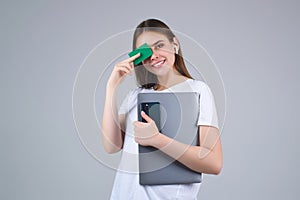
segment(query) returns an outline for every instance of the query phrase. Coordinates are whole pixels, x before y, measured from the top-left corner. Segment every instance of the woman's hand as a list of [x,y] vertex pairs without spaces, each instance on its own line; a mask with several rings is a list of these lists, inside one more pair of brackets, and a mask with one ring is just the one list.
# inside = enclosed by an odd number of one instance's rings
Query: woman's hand
[[134,124],[135,141],[139,144],[143,146],[153,146],[155,140],[158,135],[160,134],[158,129],[156,125],[154,120],[153,120],[146,114],[142,111],[141,114],[141,116],[148,122],[146,123],[138,121],[135,121]]
[[107,86],[113,87],[114,88],[120,84],[128,74],[132,75],[132,71],[134,66],[133,65],[133,61],[140,56],[140,53],[137,54],[131,57],[116,64],[111,74],[107,83]]

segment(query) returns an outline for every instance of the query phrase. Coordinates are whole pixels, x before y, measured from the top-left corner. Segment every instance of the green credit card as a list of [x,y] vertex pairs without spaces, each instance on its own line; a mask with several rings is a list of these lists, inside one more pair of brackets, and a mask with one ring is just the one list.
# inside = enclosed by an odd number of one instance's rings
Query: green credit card
[[153,53],[151,49],[147,43],[145,43],[139,47],[128,54],[131,57],[139,53],[140,53],[140,56],[133,61],[135,65],[138,65],[139,64],[144,60],[150,57]]

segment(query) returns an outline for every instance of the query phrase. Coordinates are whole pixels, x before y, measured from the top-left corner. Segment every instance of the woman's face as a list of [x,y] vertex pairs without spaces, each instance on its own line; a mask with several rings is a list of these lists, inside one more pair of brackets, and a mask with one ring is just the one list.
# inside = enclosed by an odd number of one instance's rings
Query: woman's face
[[170,42],[166,36],[162,34],[155,32],[143,32],[137,39],[136,43],[137,47],[141,46],[142,44],[146,43],[151,47],[153,54],[147,59],[142,62],[146,69],[152,73],[158,76],[162,76],[166,75],[174,70],[175,56],[174,44]]

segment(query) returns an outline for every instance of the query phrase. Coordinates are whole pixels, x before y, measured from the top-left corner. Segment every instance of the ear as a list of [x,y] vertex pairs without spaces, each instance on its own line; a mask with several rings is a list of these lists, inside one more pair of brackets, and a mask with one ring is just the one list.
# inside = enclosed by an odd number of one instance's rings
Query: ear
[[175,37],[173,37],[173,44],[175,49],[176,55],[178,53],[179,49],[180,48],[178,39]]

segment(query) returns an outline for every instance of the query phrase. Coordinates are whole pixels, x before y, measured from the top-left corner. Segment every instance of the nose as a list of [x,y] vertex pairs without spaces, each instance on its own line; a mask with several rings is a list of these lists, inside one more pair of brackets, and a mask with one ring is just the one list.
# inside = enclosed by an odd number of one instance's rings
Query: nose
[[153,54],[151,55],[150,59],[153,60],[159,57],[159,55],[157,51],[153,48],[151,48]]

